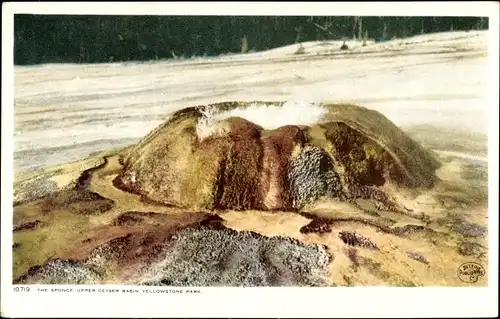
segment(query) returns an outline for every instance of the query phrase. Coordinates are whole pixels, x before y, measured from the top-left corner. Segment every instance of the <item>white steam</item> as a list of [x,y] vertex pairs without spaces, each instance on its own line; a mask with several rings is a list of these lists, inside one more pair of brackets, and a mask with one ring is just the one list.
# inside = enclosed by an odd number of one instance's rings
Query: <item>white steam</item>
[[240,117],[259,125],[266,129],[275,129],[285,125],[312,125],[321,121],[327,111],[319,102],[295,101],[289,101],[280,106],[268,105],[255,103],[245,107],[236,108],[232,110],[218,113],[215,107],[202,111],[203,117],[198,121],[197,128],[197,134],[200,139],[206,138],[214,133],[218,122],[231,117]]

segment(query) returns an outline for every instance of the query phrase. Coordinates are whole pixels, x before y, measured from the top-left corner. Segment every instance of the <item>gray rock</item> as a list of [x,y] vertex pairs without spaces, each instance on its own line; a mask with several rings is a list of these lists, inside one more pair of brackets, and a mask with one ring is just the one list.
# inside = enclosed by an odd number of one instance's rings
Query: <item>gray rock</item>
[[418,252],[412,251],[408,251],[407,254],[408,257],[415,260],[425,264],[429,264],[429,263],[425,256],[422,254]]
[[42,177],[31,180],[22,183],[14,193],[14,205],[16,205],[24,202],[36,200],[42,198],[60,190],[57,183],[52,180]]
[[54,259],[56,260],[51,260],[42,266],[38,267],[34,267],[29,270],[28,273],[19,278],[18,283],[43,284],[98,284],[101,279],[101,275],[91,268],[81,263],[66,260]]
[[218,230],[212,229],[187,229],[177,233],[175,240],[165,249],[165,256],[163,260],[149,269],[139,284],[146,285],[199,286],[326,286],[326,269],[331,257],[323,246],[304,244],[290,238],[278,237],[270,238],[249,232],[238,232],[227,229]]
[[336,197],[342,195],[342,187],[339,176],[334,170],[332,161],[326,152],[322,148],[311,146],[306,146],[297,157],[292,160],[288,175],[290,182],[293,204],[293,208],[300,209],[305,205],[323,196]]
[[481,226],[476,224],[467,222],[459,219],[454,221],[451,227],[452,230],[466,237],[485,237],[487,233],[487,228]]

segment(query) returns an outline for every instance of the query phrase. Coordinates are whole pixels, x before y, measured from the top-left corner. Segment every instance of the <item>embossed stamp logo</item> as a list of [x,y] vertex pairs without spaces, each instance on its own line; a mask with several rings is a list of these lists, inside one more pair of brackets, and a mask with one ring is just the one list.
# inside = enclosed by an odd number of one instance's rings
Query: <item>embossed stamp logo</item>
[[472,262],[468,262],[463,264],[458,267],[457,273],[460,280],[466,283],[474,283],[478,281],[481,276],[482,278],[485,274],[485,269],[480,264]]

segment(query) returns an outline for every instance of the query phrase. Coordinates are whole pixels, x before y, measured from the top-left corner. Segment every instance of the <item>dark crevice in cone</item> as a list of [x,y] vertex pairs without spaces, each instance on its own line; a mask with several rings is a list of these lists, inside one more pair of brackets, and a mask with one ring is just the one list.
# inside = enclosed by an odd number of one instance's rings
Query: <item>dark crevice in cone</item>
[[222,199],[223,194],[224,190],[224,179],[223,181],[224,174],[226,167],[226,163],[227,159],[225,155],[221,161],[217,175],[217,179],[214,185],[216,186],[217,192],[216,190],[216,195],[213,207],[215,209],[220,209],[218,206]]

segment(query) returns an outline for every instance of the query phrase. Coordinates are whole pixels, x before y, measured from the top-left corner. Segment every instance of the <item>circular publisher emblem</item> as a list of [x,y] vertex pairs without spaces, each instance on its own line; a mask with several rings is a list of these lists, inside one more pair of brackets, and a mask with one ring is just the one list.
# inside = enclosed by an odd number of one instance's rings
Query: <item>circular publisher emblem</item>
[[457,272],[458,278],[462,281],[466,283],[474,283],[478,281],[481,276],[482,278],[485,274],[485,269],[480,264],[472,262],[468,262],[463,264],[459,266]]

